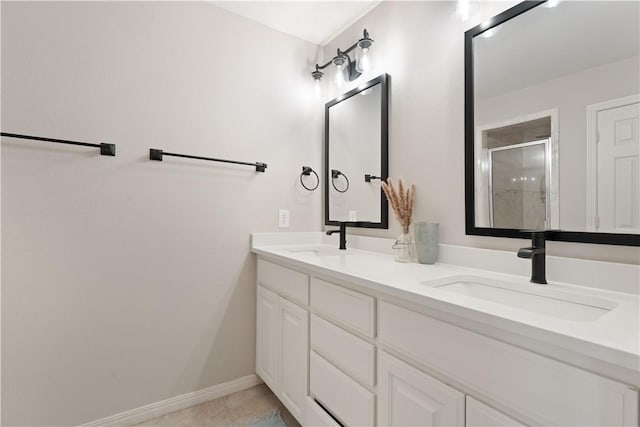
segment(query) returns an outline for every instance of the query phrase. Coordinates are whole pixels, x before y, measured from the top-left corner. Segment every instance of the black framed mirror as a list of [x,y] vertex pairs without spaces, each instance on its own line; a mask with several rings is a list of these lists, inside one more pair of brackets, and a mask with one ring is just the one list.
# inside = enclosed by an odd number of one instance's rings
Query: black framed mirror
[[640,246],[640,2],[575,1],[526,1],[465,32],[465,188],[466,234],[500,237],[529,238],[531,229],[547,230],[548,240],[619,245]]
[[383,74],[340,96],[325,104],[325,204],[325,225],[336,225],[345,222],[353,227],[376,228],[388,228],[388,203],[379,182],[388,178],[388,87],[390,78],[387,74]]

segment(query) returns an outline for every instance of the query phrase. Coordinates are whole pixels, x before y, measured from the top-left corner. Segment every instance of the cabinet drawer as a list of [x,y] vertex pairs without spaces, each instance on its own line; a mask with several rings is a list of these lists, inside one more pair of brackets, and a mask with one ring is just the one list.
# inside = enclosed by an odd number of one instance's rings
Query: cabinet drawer
[[524,427],[524,425],[489,406],[477,400],[470,396],[466,396],[466,427]]
[[318,312],[337,323],[371,338],[374,338],[375,310],[375,298],[311,277],[311,306]]
[[310,391],[312,396],[318,399],[335,417],[348,426],[374,426],[374,406],[375,396],[346,375],[326,360],[313,351],[310,352]]
[[318,353],[334,364],[338,367],[366,385],[370,386],[374,386],[375,358],[375,347],[371,344],[332,324],[312,314],[311,321],[311,347]]
[[308,305],[309,294],[308,283],[308,276],[304,274],[258,258],[257,267],[257,280],[259,284],[273,290],[277,293],[291,300],[299,303],[303,305]]
[[306,398],[304,426],[307,427],[339,427],[339,424],[332,419],[331,416],[326,413],[324,409],[319,406],[312,398],[308,397]]
[[585,371],[463,329],[382,301],[379,306],[379,338],[383,345],[423,364],[492,399],[541,424],[564,425],[610,425],[625,426],[638,425],[638,392],[627,386]]

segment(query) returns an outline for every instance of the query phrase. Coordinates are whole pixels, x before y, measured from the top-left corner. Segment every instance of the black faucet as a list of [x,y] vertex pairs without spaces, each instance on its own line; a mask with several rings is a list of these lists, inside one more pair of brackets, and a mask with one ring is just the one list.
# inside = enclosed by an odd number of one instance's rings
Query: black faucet
[[517,255],[518,257],[523,258],[531,259],[532,271],[530,283],[543,284],[547,284],[546,277],[545,257],[546,253],[545,244],[545,231],[534,231],[532,234],[532,245],[533,246],[519,249]]
[[331,235],[337,232],[341,233],[340,234],[339,247],[340,250],[346,250],[346,222],[341,222],[339,226],[340,228],[337,230],[330,230],[326,232],[327,235]]

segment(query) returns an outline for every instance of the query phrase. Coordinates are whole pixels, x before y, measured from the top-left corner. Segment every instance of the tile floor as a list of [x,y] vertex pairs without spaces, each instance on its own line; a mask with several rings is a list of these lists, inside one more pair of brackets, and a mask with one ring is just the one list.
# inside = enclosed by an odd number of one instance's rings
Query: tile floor
[[288,427],[300,427],[300,425],[264,383],[257,386],[191,407],[156,418],[137,425],[149,427],[216,427],[243,426],[271,415],[275,409],[279,409],[283,420]]

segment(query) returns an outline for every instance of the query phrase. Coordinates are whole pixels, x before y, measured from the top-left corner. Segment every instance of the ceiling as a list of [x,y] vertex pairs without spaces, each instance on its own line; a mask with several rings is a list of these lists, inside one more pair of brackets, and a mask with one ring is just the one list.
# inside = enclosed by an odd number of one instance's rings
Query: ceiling
[[279,31],[292,35],[315,44],[323,46],[380,3],[383,0],[365,1],[319,1],[212,1],[215,5]]

